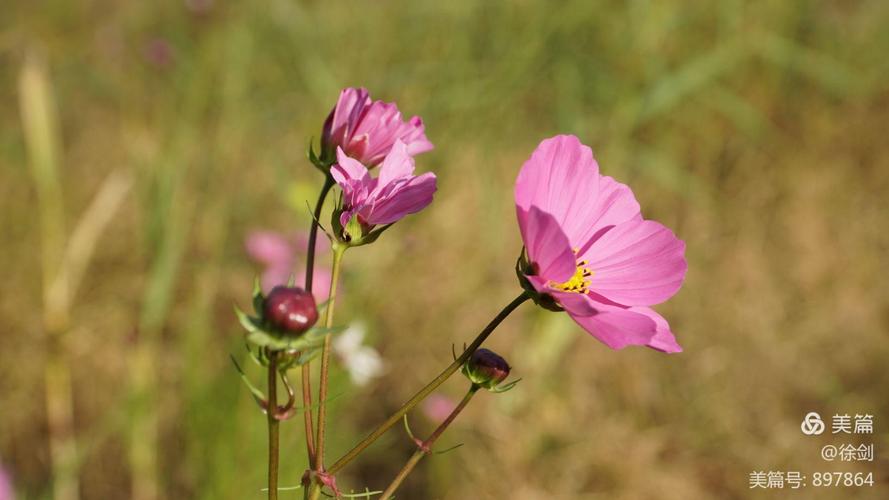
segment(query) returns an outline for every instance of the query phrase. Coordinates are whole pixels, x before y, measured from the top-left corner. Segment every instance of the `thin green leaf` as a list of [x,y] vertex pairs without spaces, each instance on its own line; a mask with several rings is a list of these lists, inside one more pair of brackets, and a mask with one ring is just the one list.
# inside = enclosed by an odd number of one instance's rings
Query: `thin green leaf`
[[439,451],[435,451],[434,453],[439,455],[447,453],[459,448],[463,446],[466,443],[460,443],[456,445],[455,445],[444,450]]
[[266,402],[266,398],[263,392],[253,385],[247,377],[236,360],[235,360],[234,356],[229,356],[233,363],[242,380],[258,403]]
[[413,433],[409,425],[408,416],[406,413],[403,417],[403,421],[405,429],[410,438],[415,442],[419,441],[418,440]]
[[[279,487],[275,489],[278,491],[294,491],[302,488],[302,485],[296,485],[298,486],[284,487]],[[261,489],[262,492],[268,492],[269,488],[266,487]]]
[[245,341],[245,348],[248,352],[251,360],[259,366],[264,367],[268,366],[268,360],[264,354],[264,349],[258,349],[255,353],[248,342]]
[[322,351],[320,348],[312,348],[314,349],[304,350],[296,361],[295,364],[299,366],[302,366],[318,357]]

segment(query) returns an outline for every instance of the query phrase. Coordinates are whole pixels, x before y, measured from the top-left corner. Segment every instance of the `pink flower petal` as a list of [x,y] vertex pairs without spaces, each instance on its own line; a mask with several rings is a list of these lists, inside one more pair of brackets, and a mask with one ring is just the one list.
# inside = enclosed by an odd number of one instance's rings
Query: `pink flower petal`
[[676,340],[666,319],[652,309],[647,307],[634,307],[629,310],[645,315],[653,320],[656,325],[656,334],[649,342],[647,346],[656,350],[667,353],[679,353],[683,350]]
[[530,261],[535,269],[535,274],[546,281],[553,281],[559,283],[565,282],[573,276],[576,270],[576,260],[568,239],[553,216],[535,206],[525,209],[517,206],[517,215],[522,238]]
[[[317,304],[321,304],[328,300],[331,282],[331,271],[327,268],[316,265],[314,270],[312,292]],[[296,281],[297,286],[302,287],[305,282],[305,266],[296,273]],[[338,293],[342,293],[342,285],[340,285]]]
[[366,107],[370,106],[372,101],[367,90],[363,88],[347,88],[342,90],[336,104],[324,124],[322,135],[322,141],[331,146],[342,146],[345,142],[346,138],[351,136],[352,130],[350,130],[360,119]]
[[363,164],[347,155],[342,148],[337,147],[337,157],[338,163],[333,166],[331,173],[336,181],[340,184],[350,184],[357,181],[363,183],[367,181],[370,177],[368,170]]
[[591,299],[589,295],[578,293],[564,292],[550,288],[545,291],[550,295],[570,314],[578,316],[589,316],[599,313],[596,302]]
[[378,101],[372,101],[367,91],[363,89],[343,89],[337,103],[325,122],[322,132],[322,150],[328,155],[338,146],[343,148],[347,155],[356,159],[369,168],[376,166],[387,156],[396,140],[400,140],[405,143],[407,154],[413,156],[430,150],[434,147],[425,136],[424,124],[419,117],[413,117],[406,122],[395,104]]
[[670,298],[681,286],[688,266],[684,257],[685,244],[666,227],[654,221],[636,220],[618,225],[604,233],[581,257],[592,271],[590,290],[614,302],[628,306],[644,306],[658,304]]
[[427,139],[424,132],[425,128],[423,121],[420,117],[414,116],[405,124],[400,127],[397,134],[408,146],[408,154],[415,156],[430,151],[434,148],[433,144]]
[[[309,231],[298,231],[295,236],[296,248],[298,256],[305,256],[308,249],[308,241]],[[329,239],[323,236],[316,237],[315,247],[316,251],[316,255],[324,254],[330,251],[330,243]]]
[[419,176],[403,179],[390,191],[386,197],[368,206],[359,212],[364,220],[371,225],[380,225],[394,223],[407,215],[419,212],[431,203],[436,189],[436,176],[432,173],[427,172]]
[[277,266],[284,265],[289,266],[293,260],[293,245],[289,240],[280,234],[272,231],[257,230],[249,233],[246,240],[246,246],[248,254],[256,261],[269,266]]
[[585,242],[579,238],[586,233],[588,222],[596,215],[593,211],[596,207],[599,180],[598,167],[591,150],[573,136],[561,135],[542,141],[523,166],[518,176],[515,187],[515,199],[517,206],[525,210],[534,205],[553,216],[569,239],[571,246],[575,248]]
[[377,188],[374,194],[378,193],[381,187],[390,185],[394,180],[411,176],[413,174],[415,167],[413,158],[407,154],[407,146],[401,141],[396,139],[389,154],[385,158],[380,166],[379,175],[377,179]]
[[613,226],[629,221],[642,219],[639,205],[634,195],[628,186],[618,182],[608,176],[600,176],[596,201],[596,205],[591,211],[592,216],[587,222],[587,226],[579,233],[578,240],[579,253],[582,255],[591,244]]
[[397,136],[399,126],[402,122],[401,114],[394,103],[387,103],[380,101],[376,101],[371,104],[353,132],[355,137],[368,137],[367,145],[362,154],[362,159],[369,164],[376,164],[384,158]]
[[601,304],[599,313],[589,316],[580,316],[569,313],[574,320],[589,333],[612,349],[621,349],[630,345],[648,345],[657,334],[657,326],[654,320],[646,315],[626,309]]
[[[294,271],[294,266],[288,265],[277,265],[273,266],[267,267],[263,273],[260,280],[261,288],[264,294],[268,294],[275,286],[280,286],[287,285]],[[301,286],[304,282],[297,279],[295,280],[296,286]]]
[[[248,252],[252,258],[264,266],[260,280],[261,288],[266,295],[274,286],[285,285],[290,281],[291,276],[295,276],[294,282],[296,286],[302,287],[305,282],[305,272],[304,265],[300,265],[296,258],[297,253],[305,254],[304,248],[307,244],[307,239],[301,235],[292,241],[278,232],[261,230],[252,232],[248,235],[246,244]],[[327,300],[331,276],[330,271],[316,262],[313,285],[313,293],[318,303]],[[329,243],[323,238],[317,238],[316,243],[316,256],[323,254],[329,249]]]
[[344,197],[343,202],[346,207],[354,207],[362,205],[366,200],[377,183],[370,175],[366,167],[356,160],[346,155],[340,147],[337,151],[338,163],[332,166],[330,171],[333,178],[342,189]]

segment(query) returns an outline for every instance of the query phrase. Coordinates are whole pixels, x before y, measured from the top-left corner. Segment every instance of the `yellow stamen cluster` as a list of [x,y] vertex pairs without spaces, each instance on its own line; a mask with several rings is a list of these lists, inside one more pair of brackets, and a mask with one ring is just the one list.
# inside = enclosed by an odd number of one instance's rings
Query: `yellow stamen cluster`
[[[558,283],[550,282],[550,287],[566,292],[583,294],[587,292],[593,272],[586,268],[588,262],[585,260],[581,260],[577,262],[577,267],[574,275],[568,280],[562,283]],[[578,249],[574,249],[574,253],[578,254]]]

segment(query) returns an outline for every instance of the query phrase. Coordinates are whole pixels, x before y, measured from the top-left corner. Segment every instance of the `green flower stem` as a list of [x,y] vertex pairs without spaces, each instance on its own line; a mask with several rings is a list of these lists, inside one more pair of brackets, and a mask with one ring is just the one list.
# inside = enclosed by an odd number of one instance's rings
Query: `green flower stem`
[[418,444],[418,448],[386,489],[381,496],[381,500],[387,500],[391,498],[396,490],[424,456],[431,452],[431,447],[441,435],[467,405],[479,388],[477,384],[473,384],[467,393],[458,405],[450,414],[435,430],[426,440]]
[[312,413],[310,409],[312,404],[311,385],[311,376],[310,361],[301,366],[301,375],[303,404],[304,424],[304,428],[308,461],[309,467],[314,461],[315,452],[314,437],[314,429],[312,417]]
[[328,473],[335,474],[357,457],[360,453],[401,420],[403,416],[423,400],[444,382],[465,363],[475,351],[510,313],[514,311],[517,307],[530,298],[527,294],[523,292],[505,307],[479,334],[457,359],[435,378],[412,397],[398,410],[329,468]]
[[268,356],[269,360],[268,375],[268,400],[267,413],[269,444],[268,471],[268,496],[269,500],[277,500],[278,484],[279,440],[279,421],[274,417],[277,410],[277,351],[269,351]]
[[[334,183],[332,177],[327,175],[315,206],[309,236],[306,257],[305,290],[311,293],[313,284],[315,252],[320,218],[326,197]],[[308,409],[312,406],[311,383],[311,370],[310,363],[305,363],[301,368],[302,391],[304,424],[307,454],[309,466],[315,462],[314,426],[312,420],[312,412]]]
[[[314,471],[319,472],[324,472],[324,453],[327,393],[329,382],[329,364],[331,336],[328,332],[325,337],[321,356],[321,360],[317,425],[316,446],[314,459]],[[328,301],[325,311],[325,319],[324,324],[325,328],[331,328],[333,325],[337,288],[343,255],[348,247],[334,241],[333,246],[333,258],[330,289]],[[321,488],[315,482],[310,493],[310,498],[315,499],[320,495]]]

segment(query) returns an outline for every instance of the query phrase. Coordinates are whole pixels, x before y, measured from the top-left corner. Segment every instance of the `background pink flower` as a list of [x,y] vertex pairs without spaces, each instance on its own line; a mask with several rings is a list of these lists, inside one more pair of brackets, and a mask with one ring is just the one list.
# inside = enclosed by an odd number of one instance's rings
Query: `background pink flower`
[[146,61],[157,68],[166,69],[173,65],[175,61],[175,51],[170,42],[163,38],[154,38],[147,43],[144,48],[144,56]]
[[406,122],[402,120],[402,115],[395,104],[372,100],[365,88],[347,88],[342,90],[337,103],[326,120],[322,132],[322,151],[326,154],[333,154],[337,147],[341,147],[346,154],[370,168],[380,163],[390,151],[396,140],[400,140],[406,145],[408,154],[413,156],[433,149],[433,144],[425,137],[423,121],[416,115]]
[[424,415],[431,421],[437,423],[444,421],[453,411],[456,407],[457,403],[454,399],[440,393],[433,393],[420,405]]
[[681,351],[665,319],[648,307],[669,299],[681,287],[687,267],[684,255],[685,245],[667,228],[656,222],[643,219],[633,193],[627,186],[600,174],[591,150],[573,136],[559,136],[543,141],[523,166],[515,186],[517,216],[529,263],[526,278],[538,293],[552,297],[577,323],[602,342],[616,350],[631,345],[644,345],[667,352]]
[[431,171],[414,177],[414,161],[403,142],[398,139],[384,160],[377,178],[373,178],[366,167],[346,154],[340,147],[337,151],[338,163],[331,168],[331,174],[343,192],[343,209],[339,219],[344,228],[351,218],[357,215],[360,223],[369,226],[391,224],[410,214],[418,212],[431,203],[436,187],[436,177]]
[[0,465],[0,500],[14,500],[15,497],[11,481],[5,470],[3,468],[1,463]]
[[[278,232],[266,230],[256,230],[249,233],[245,243],[247,251],[251,258],[263,266],[263,270],[260,279],[263,292],[267,294],[275,286],[287,284],[291,274],[295,276],[295,285],[302,288],[305,281],[305,271],[303,261],[308,243],[307,235],[300,234],[289,236]],[[315,277],[313,281],[313,294],[317,303],[321,303],[327,300],[329,291],[331,275],[329,269],[319,264],[316,258],[315,271]],[[316,256],[320,256],[329,251],[329,242],[324,238],[317,238],[316,243]]]

